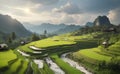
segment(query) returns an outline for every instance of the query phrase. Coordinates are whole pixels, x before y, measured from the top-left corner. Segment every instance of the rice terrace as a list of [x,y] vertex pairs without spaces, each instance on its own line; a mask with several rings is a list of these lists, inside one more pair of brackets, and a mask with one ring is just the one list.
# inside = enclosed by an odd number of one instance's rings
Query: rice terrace
[[0,74],[120,74],[120,21],[119,23],[120,18],[119,13],[120,9],[119,0],[86,0],[82,1],[76,0],[9,0],[11,1],[0,0]]

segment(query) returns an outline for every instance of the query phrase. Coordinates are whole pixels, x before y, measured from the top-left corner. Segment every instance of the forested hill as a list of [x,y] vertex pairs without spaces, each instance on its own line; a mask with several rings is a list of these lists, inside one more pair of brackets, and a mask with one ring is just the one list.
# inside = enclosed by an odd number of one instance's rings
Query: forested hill
[[28,36],[31,35],[31,32],[26,29],[23,25],[24,24],[21,24],[18,20],[14,19],[10,16],[8,15],[4,15],[0,14],[0,31],[4,33],[8,34],[12,32],[15,32],[17,36],[22,37]]

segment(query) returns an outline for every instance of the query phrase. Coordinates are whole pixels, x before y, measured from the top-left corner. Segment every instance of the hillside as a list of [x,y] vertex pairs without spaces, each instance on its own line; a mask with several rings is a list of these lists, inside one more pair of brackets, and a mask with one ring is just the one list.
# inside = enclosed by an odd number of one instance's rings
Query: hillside
[[59,34],[63,34],[71,32],[73,32],[80,29],[81,27],[82,26],[73,25],[69,25],[64,28],[58,30],[52,33]]
[[14,19],[8,15],[4,15],[0,14],[0,31],[4,33],[8,34],[12,32],[15,32],[17,36],[22,37],[28,36],[31,35],[31,32],[30,32],[26,29],[25,28],[23,25],[24,24],[21,24],[18,20]]

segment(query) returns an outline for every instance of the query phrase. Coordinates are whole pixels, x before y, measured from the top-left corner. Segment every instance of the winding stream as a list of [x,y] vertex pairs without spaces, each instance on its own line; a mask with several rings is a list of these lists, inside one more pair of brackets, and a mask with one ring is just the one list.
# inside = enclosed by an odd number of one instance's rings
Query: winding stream
[[[64,53],[66,54],[62,54],[61,57],[62,60],[68,63],[73,67],[77,69],[86,74],[93,74],[87,70],[82,66],[80,65],[76,62],[72,60],[67,57],[66,56],[70,53]],[[49,65],[50,69],[54,71],[55,74],[65,74],[65,73],[57,64],[52,61],[50,57],[46,57],[48,58],[45,58],[46,63]],[[43,60],[36,59],[32,60],[38,65],[38,68],[43,68]],[[19,50],[17,50],[18,52],[24,56],[30,56],[30,55],[23,52]],[[36,50],[40,49],[38,50],[42,50],[42,49],[32,46],[30,46],[32,49]],[[34,51],[36,52],[32,52],[35,53],[42,53],[38,51]]]
[[43,60],[36,59],[33,60],[34,62],[35,63],[38,65],[38,68],[43,68]]
[[55,63],[48,57],[45,59],[47,63],[51,69],[52,70],[53,70],[55,74],[65,74],[65,72]]
[[84,67],[80,65],[76,62],[66,57],[69,53],[64,53],[66,54],[62,54],[61,59],[68,63],[73,67],[74,67],[82,72],[86,74],[93,74],[91,72],[87,71]]

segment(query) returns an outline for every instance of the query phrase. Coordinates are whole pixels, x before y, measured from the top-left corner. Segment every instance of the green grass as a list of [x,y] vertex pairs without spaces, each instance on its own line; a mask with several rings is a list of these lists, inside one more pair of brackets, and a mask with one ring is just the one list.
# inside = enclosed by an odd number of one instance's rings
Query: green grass
[[41,70],[40,68],[40,73],[43,74],[54,74],[54,73],[48,66],[44,61],[43,65],[44,63],[44,66]]
[[[43,55],[47,53],[47,54],[52,55],[52,56],[53,60],[68,74],[81,74],[83,73],[78,70],[72,67],[67,63],[65,62],[57,56],[59,54],[67,52],[76,51],[78,51],[80,47],[81,48],[90,48],[96,46],[96,41],[92,40],[91,42],[90,39],[92,39],[96,34],[97,33],[93,33],[91,34],[87,34],[80,36],[72,36],[69,34],[64,35],[56,36],[49,38],[33,42],[30,43],[23,46],[18,47],[17,49],[19,49],[23,51],[32,53],[35,50],[30,49],[29,46],[33,45],[37,47],[47,49],[41,52],[44,52],[40,55],[34,55],[31,57],[40,57],[43,53]],[[33,62],[32,63],[32,68],[35,74],[41,73],[42,74],[53,74],[53,71],[52,73],[51,69],[48,68],[47,64],[44,63],[44,68],[42,69],[38,69],[37,65]],[[55,55],[52,54],[57,54]]]
[[23,46],[18,46],[20,47],[16,48],[26,52],[33,52],[33,50],[28,47],[31,45],[27,44]]
[[26,71],[28,67],[28,64],[29,62],[25,60],[24,62],[23,60],[23,64],[22,67],[18,73],[19,74],[25,74]]
[[32,52],[34,51],[29,48],[30,45],[33,45],[40,48],[46,48],[55,46],[68,45],[75,44],[76,42],[77,41],[82,40],[91,39],[95,36],[97,35],[95,34],[101,34],[99,33],[90,33],[92,34],[87,34],[79,36],[70,36],[69,34],[59,35],[61,36],[56,36],[41,40],[33,42],[30,43],[23,46],[21,46],[17,49],[20,49],[26,52]]
[[75,57],[79,57],[79,55],[82,55],[88,58],[90,58],[94,60],[101,61],[107,61],[107,62],[111,60],[111,57],[109,56],[102,55],[96,52],[101,52],[101,50],[97,48],[93,48],[91,49],[87,49],[81,50],[77,52],[76,52],[73,54],[77,56]]
[[32,66],[31,64],[34,74],[40,74],[39,67],[38,69],[37,63],[36,65],[33,61],[32,64]]
[[51,47],[52,46],[65,45],[74,44],[76,42],[71,41],[67,41],[59,40],[57,41],[51,38],[46,38],[48,39],[45,39],[37,41],[27,44],[23,46],[21,46],[17,49],[20,49],[26,52],[32,52],[34,51],[30,49],[29,46],[32,45],[33,45],[40,48]]
[[83,74],[83,73],[76,69],[72,67],[67,63],[65,62],[56,55],[52,55],[51,57],[56,64],[62,69],[64,70],[66,74]]
[[16,54],[13,54],[15,53],[11,50],[7,50],[9,51],[0,51],[0,68],[7,66],[8,66],[8,62],[17,58]]
[[41,48],[54,46],[60,45],[64,45],[69,44],[67,45],[72,44],[76,43],[75,42],[71,41],[64,41],[60,40],[56,41],[54,39],[50,38],[42,40],[39,41],[33,42],[32,41],[31,45],[35,45],[37,47],[41,47]]
[[33,61],[32,63],[32,68],[35,74],[54,74],[54,73],[48,66],[44,61],[43,65],[44,63],[44,67],[42,68],[38,68],[38,67]]
[[17,73],[17,70],[21,68],[18,67],[20,67],[22,63],[21,64],[21,59],[19,59],[9,67],[9,69],[3,74],[10,74]]

